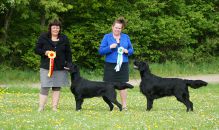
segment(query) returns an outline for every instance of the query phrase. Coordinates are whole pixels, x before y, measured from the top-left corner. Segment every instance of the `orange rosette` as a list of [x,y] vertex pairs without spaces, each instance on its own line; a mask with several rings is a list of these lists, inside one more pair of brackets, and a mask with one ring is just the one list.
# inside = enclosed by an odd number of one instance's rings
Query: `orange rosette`
[[54,59],[56,56],[56,52],[52,51],[49,51],[48,56],[49,60],[50,58],[49,70],[48,77],[51,77],[53,73],[54,67]]

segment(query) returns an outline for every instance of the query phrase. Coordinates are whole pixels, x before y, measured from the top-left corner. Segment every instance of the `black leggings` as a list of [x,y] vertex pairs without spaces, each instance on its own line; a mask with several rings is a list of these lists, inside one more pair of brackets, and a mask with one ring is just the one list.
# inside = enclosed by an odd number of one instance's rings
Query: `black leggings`
[[[44,95],[48,95],[48,93],[50,89],[50,87],[41,87],[40,94]],[[61,87],[52,87],[52,90],[55,91],[60,91]]]

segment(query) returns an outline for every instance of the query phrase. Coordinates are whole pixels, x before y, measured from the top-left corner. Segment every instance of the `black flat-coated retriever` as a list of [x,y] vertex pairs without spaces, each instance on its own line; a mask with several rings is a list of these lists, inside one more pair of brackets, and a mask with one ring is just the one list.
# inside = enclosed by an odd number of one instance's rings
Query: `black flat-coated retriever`
[[133,86],[127,83],[113,82],[106,82],[96,81],[92,81],[85,79],[80,76],[80,71],[78,66],[73,64],[67,64],[67,67],[64,68],[70,72],[71,76],[71,91],[73,94],[75,98],[76,104],[76,109],[77,111],[81,109],[82,109],[82,104],[85,98],[100,97],[102,96],[103,100],[109,105],[110,111],[112,111],[114,106],[112,103],[113,103],[118,106],[119,110],[122,111],[122,105],[117,101],[116,97],[117,97],[115,89],[122,90],[128,88],[133,88]]
[[163,78],[152,74],[147,63],[146,62],[138,61],[134,61],[134,68],[139,70],[140,72],[141,79],[140,88],[141,93],[146,96],[147,102],[147,111],[150,111],[152,108],[154,99],[157,99],[162,97],[171,96],[175,96],[177,100],[184,104],[187,108],[187,112],[191,110],[192,112],[193,110],[193,103],[190,101],[189,96],[188,86],[195,89],[199,88],[208,84],[207,82],[200,80],[189,80],[177,78]]

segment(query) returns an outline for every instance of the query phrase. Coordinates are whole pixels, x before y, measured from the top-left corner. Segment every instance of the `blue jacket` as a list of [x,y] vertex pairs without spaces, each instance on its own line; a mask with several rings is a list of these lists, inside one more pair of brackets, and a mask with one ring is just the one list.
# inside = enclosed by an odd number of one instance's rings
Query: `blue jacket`
[[[102,55],[106,55],[105,60],[106,62],[113,63],[117,63],[118,49],[118,45],[117,48],[111,49],[110,50],[110,45],[114,43],[117,43],[113,36],[113,33],[109,33],[109,34],[104,35],[104,37],[101,42],[101,44],[99,48],[99,54]],[[128,56],[132,55],[134,51],[129,37],[127,34],[121,33],[120,42],[119,47],[122,47],[128,50],[128,54],[123,53],[123,62],[128,62]]]

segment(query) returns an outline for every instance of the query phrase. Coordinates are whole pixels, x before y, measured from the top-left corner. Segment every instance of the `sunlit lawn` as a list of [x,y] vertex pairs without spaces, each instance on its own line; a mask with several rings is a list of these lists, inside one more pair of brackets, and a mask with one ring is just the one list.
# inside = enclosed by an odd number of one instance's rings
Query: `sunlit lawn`
[[77,130],[84,129],[82,130],[92,129],[96,130],[99,129],[110,130],[114,129],[147,130],[156,130],[160,129],[162,130],[166,129],[177,130],[219,130],[219,85],[209,85],[209,86],[194,90],[195,89],[190,89],[190,97],[194,105],[194,112],[187,113],[185,106],[180,103],[173,97],[164,98],[157,100],[155,100],[153,109],[149,112],[145,111],[146,105],[145,97],[140,93],[138,87],[128,91],[128,111],[124,111],[120,112],[116,107],[111,113],[108,107],[102,99],[103,98],[94,98],[85,100],[82,111],[78,112],[75,111],[75,102],[73,97],[68,88],[62,89],[59,111],[55,113],[51,110],[51,98],[49,98],[45,111],[41,112],[42,113],[37,112],[38,104],[38,88],[33,88],[24,86],[20,87],[16,86],[4,89],[0,88],[0,129],[66,129],[73,129]]

